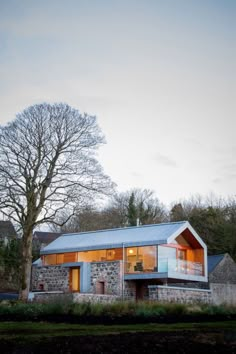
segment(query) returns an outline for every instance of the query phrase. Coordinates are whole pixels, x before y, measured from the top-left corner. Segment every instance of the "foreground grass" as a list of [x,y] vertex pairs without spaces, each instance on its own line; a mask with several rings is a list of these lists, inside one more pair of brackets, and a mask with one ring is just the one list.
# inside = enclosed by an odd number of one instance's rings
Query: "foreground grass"
[[157,324],[149,323],[151,324],[114,325],[110,326],[102,325],[89,325],[67,324],[62,323],[56,324],[43,322],[39,323],[31,322],[4,322],[0,323],[0,339],[11,340],[23,342],[25,341],[29,342],[54,337],[68,337],[90,335],[102,335],[100,336],[125,333],[163,332],[184,331],[191,333],[198,331],[204,332],[215,331],[224,331],[229,330],[236,334],[236,321],[225,321],[227,322],[185,323],[163,324]]
[[196,304],[192,305],[168,303],[148,302],[116,302],[112,304],[84,303],[76,304],[72,302],[70,298],[65,297],[60,299],[52,299],[52,301],[47,303],[24,303],[13,301],[4,302],[0,303],[0,317],[17,320],[17,319],[26,320],[41,319],[45,316],[49,316],[66,315],[74,318],[87,317],[94,317],[98,318],[102,317],[119,318],[127,316],[134,318],[146,318],[146,319],[155,317],[176,316],[180,317],[184,315],[192,315],[196,316],[211,315],[236,315],[236,306],[228,306],[220,305],[220,306],[201,304]]

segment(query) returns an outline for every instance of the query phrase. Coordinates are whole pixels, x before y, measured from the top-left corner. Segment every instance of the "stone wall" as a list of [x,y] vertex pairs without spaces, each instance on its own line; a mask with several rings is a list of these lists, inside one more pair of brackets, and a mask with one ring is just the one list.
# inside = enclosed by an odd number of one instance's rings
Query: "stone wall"
[[82,303],[86,302],[93,303],[113,303],[121,299],[119,298],[121,297],[114,295],[104,295],[96,294],[74,293],[73,296],[73,302],[78,303]]
[[30,292],[29,295],[29,301],[36,302],[44,303],[48,303],[63,302],[64,304],[67,302],[72,302],[73,300],[73,294],[71,293],[66,293],[66,294],[62,291],[53,291],[49,292],[45,291],[43,292],[33,292],[35,293]]
[[228,283],[232,284],[236,284],[236,264],[233,259],[228,255],[230,254],[225,254],[224,258],[221,261],[209,275],[209,283],[215,283],[220,284],[218,283],[224,284]]
[[69,290],[69,268],[63,267],[59,265],[55,266],[48,266],[36,267],[32,267],[31,286],[31,290],[34,291],[38,290],[51,291],[61,291],[68,292]]
[[211,283],[210,286],[210,288],[212,292],[213,303],[216,305],[224,304],[228,305],[232,305],[236,306],[236,284],[229,284],[215,283]]
[[197,289],[191,288],[181,288],[157,285],[158,286],[152,285],[150,286],[149,287],[149,299],[152,300],[156,300],[160,302],[168,302],[188,304],[191,303],[208,303],[208,304],[212,303],[212,299],[211,292],[210,290]]
[[91,262],[91,293],[98,294],[96,293],[101,293],[102,286],[104,290],[104,294],[122,296],[122,275],[123,269],[121,261],[111,261],[107,262]]
[[125,281],[124,284],[124,299],[129,300],[135,300],[136,298],[136,285],[135,281]]

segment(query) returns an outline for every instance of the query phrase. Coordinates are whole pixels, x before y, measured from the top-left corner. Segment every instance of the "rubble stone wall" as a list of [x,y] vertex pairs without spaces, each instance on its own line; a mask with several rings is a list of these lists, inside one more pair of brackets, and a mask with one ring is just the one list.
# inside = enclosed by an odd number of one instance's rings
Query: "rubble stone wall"
[[60,265],[56,265],[54,266],[53,266],[32,267],[31,290],[34,291],[38,290],[47,291],[59,291],[68,292],[69,290],[69,268],[65,267],[61,267]]
[[109,261],[105,262],[91,262],[91,293],[96,294],[101,290],[101,286],[104,287],[104,294],[109,295],[113,295],[122,296],[122,274],[123,270],[122,266],[122,262],[118,261]]
[[157,285],[158,286],[149,286],[149,299],[152,300],[156,300],[162,302],[168,302],[188,304],[193,303],[204,303],[208,304],[212,303],[212,295],[210,290],[197,289],[191,288],[181,288]]

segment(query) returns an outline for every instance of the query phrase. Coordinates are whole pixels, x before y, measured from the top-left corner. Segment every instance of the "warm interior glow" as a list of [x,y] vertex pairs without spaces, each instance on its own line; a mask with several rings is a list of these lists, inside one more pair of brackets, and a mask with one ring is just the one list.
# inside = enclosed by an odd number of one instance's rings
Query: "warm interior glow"
[[73,291],[79,291],[80,289],[80,272],[78,268],[73,268],[75,269],[71,269],[72,275],[71,274],[72,278],[71,289]]
[[130,249],[129,252],[129,254],[133,254],[134,253],[133,249]]

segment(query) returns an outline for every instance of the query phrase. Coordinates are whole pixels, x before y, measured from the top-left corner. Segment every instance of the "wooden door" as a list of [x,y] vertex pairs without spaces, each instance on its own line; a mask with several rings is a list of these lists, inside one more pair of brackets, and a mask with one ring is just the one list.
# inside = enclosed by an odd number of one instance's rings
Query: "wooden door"
[[71,268],[70,273],[70,290],[73,292],[80,292],[80,268]]

